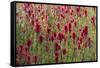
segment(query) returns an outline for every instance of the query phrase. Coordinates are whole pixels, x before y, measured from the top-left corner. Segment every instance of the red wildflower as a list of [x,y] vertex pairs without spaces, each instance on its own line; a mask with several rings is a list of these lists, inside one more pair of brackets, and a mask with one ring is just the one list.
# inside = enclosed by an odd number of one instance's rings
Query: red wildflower
[[57,62],[58,64],[59,57],[59,53],[57,51],[53,54],[56,54],[54,56],[56,64]]
[[78,36],[78,44],[82,44],[83,38],[81,35],[79,38]]
[[54,56],[59,56],[59,54],[56,50],[54,53]]
[[53,33],[50,37],[50,40],[53,41],[54,40],[54,36]]
[[51,30],[50,28],[47,28],[47,32],[48,34],[52,31]]
[[74,25],[76,28],[77,22],[77,21],[74,21]]
[[78,44],[78,49],[80,49],[80,44]]
[[57,35],[57,33],[55,32],[53,34],[55,38]]
[[75,32],[72,32],[72,36],[71,34],[73,40],[75,40],[76,35]]
[[36,56],[34,56],[34,59],[35,65],[38,61],[38,57]]
[[40,25],[38,24],[36,24],[35,29],[35,30],[38,34],[40,31]]
[[87,16],[87,10],[85,10],[84,13],[85,16]]
[[86,37],[88,33],[88,26],[85,26],[84,31]]
[[85,38],[86,36],[87,38],[88,32],[88,26],[85,26],[83,30],[81,30],[81,36]]
[[32,15],[32,11],[28,11],[28,17],[31,17]]
[[71,26],[72,28],[71,23],[68,22],[66,23],[67,27],[65,28],[68,28],[68,31],[71,32]]
[[77,7],[76,10],[78,14],[80,11],[80,7]]
[[35,30],[38,34],[41,30],[41,28],[37,18],[36,20],[35,26]]
[[27,13],[29,6],[30,8],[30,4],[25,3],[23,6],[24,9]]
[[95,17],[93,15],[91,18],[91,22],[94,27],[95,25]]
[[42,43],[43,39],[44,39],[42,35],[39,35],[38,39],[39,43]]
[[27,58],[27,63],[30,64],[32,60],[32,59],[31,55],[28,55]]
[[49,50],[49,48],[47,44],[45,47],[46,52],[50,51]]
[[61,10],[66,13],[68,12],[68,10],[67,6],[63,6],[62,5]]
[[48,23],[49,17],[47,14],[45,18],[46,19],[46,23]]
[[61,24],[57,23],[57,28],[60,29],[60,25]]
[[27,42],[27,46],[29,46],[29,48],[32,44],[32,40],[30,38]]
[[57,51],[61,49],[60,45],[56,42],[54,44],[55,51]]
[[21,55],[26,56],[28,52],[28,46],[27,48],[24,44],[21,50]]
[[70,15],[73,15],[74,10],[71,8],[70,11]]
[[61,40],[65,38],[63,33],[58,33],[58,39]]
[[60,20],[64,19],[65,18],[64,14],[61,13],[59,16]]
[[67,25],[65,25],[64,28],[65,33],[67,33],[68,29]]
[[31,21],[33,27],[35,24],[34,20]]
[[62,50],[63,54],[64,55],[65,55],[67,51],[66,52],[66,48],[65,48]]
[[53,32],[50,37],[50,40],[54,41],[52,40],[56,39],[57,35],[57,33],[55,32]]
[[77,15],[81,17],[81,11],[80,13],[81,9],[82,8],[78,7],[76,9]]
[[55,62],[58,63],[59,59],[59,57],[57,56],[55,56]]

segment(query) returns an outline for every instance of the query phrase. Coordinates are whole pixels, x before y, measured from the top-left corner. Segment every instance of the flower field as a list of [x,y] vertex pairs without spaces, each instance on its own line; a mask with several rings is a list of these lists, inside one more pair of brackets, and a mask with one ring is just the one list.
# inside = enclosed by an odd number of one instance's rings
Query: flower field
[[42,4],[21,3],[17,3],[16,6],[16,64],[19,65],[23,65],[40,64],[59,63],[75,62],[90,61],[96,61],[96,7],[88,7],[76,6],[60,5]]

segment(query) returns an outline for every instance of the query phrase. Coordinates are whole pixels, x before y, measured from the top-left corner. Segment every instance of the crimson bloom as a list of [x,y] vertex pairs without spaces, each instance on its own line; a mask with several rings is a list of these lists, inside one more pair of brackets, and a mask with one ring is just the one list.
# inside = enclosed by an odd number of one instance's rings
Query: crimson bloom
[[66,52],[66,48],[65,48],[62,50],[63,54],[64,55],[65,55],[67,51]]
[[72,36],[71,34],[73,40],[75,40],[76,35],[75,32],[72,32]]
[[72,8],[71,8],[69,12],[70,12],[70,15],[73,15],[74,11]]
[[26,56],[28,53],[28,47],[25,45],[23,45],[21,51],[21,55]]
[[88,26],[85,26],[84,31],[86,37],[88,34]]
[[81,36],[84,38],[86,38],[88,34],[88,26],[85,26],[81,31]]
[[28,45],[30,47],[32,44],[32,40],[30,39],[28,39],[27,43],[27,47]]
[[55,32],[53,32],[50,37],[51,42],[52,41],[56,39],[57,35],[57,33]]
[[56,50],[54,53],[54,58],[56,63],[58,63],[59,59],[59,54]]
[[57,51],[61,49],[60,45],[56,42],[54,44],[55,51]]
[[68,29],[67,25],[65,25],[64,28],[65,33],[67,33]]
[[35,26],[35,30],[38,34],[39,33],[41,29],[39,24],[36,24]]
[[60,8],[63,12],[67,13],[68,11],[68,10],[67,6],[63,6]]
[[52,31],[51,30],[50,28],[47,28],[47,32],[48,34]]
[[58,40],[61,40],[65,38],[63,33],[58,33]]
[[76,10],[78,16],[81,17],[81,11],[80,13],[81,9],[80,7],[77,7]]
[[78,49],[80,49],[80,45],[82,44],[83,38],[81,35],[79,38],[78,36]]
[[27,55],[27,63],[30,64],[31,64],[32,60],[32,56],[31,55]]
[[87,18],[87,10],[86,11],[85,9],[84,14]]
[[62,12],[59,16],[60,21],[61,20],[65,18],[64,14]]
[[71,32],[71,27],[72,27],[71,23],[68,22],[67,25],[68,31]]
[[94,27],[95,25],[95,17],[93,15],[91,18],[91,22]]
[[34,56],[34,59],[35,65],[38,61],[38,56]]
[[74,21],[74,25],[76,28],[77,22],[77,21]]
[[54,39],[54,35],[51,35],[50,38],[51,41],[55,40]]
[[32,26],[36,25],[35,24],[34,20],[31,20],[31,21]]
[[78,44],[78,49],[80,49],[80,44]]
[[60,25],[61,24],[57,23],[57,28],[60,29]]
[[42,35],[39,35],[38,38],[39,43],[43,43],[42,42],[44,38]]
[[49,48],[47,44],[45,47],[45,51],[48,52],[49,50]]
[[79,8],[81,7],[77,7],[76,9],[77,13],[79,13],[81,9]]
[[41,27],[39,23],[38,19],[36,19],[35,24],[35,31],[38,33],[40,33],[41,29]]

